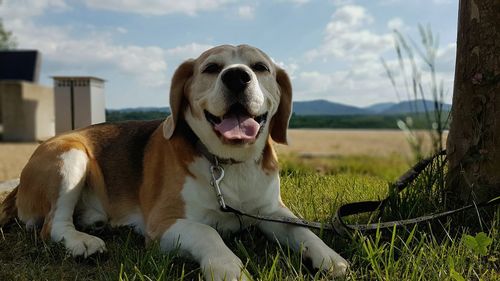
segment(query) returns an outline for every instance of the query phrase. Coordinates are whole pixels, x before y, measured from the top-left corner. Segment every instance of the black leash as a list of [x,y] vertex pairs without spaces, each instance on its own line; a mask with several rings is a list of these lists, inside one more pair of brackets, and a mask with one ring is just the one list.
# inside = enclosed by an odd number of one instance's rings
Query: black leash
[[[350,237],[354,231],[365,232],[380,229],[385,229],[419,223],[447,216],[473,208],[483,208],[500,204],[500,196],[496,198],[476,204],[472,204],[456,209],[410,219],[364,224],[347,224],[344,220],[345,217],[352,215],[383,210],[390,197],[377,201],[365,201],[345,204],[338,208],[330,224],[305,220],[306,219],[287,217],[276,217],[257,214],[250,214],[234,208],[226,204],[219,185],[224,176],[224,170],[215,156],[207,158],[211,164],[210,170],[212,177],[211,185],[214,187],[219,204],[221,212],[232,213],[238,216],[248,217],[256,220],[280,223],[324,230],[333,231],[342,236]],[[442,151],[428,158],[422,160],[417,163],[399,178],[393,185],[398,193],[402,191],[408,186],[421,174],[423,170],[437,158],[446,154],[446,150]]]

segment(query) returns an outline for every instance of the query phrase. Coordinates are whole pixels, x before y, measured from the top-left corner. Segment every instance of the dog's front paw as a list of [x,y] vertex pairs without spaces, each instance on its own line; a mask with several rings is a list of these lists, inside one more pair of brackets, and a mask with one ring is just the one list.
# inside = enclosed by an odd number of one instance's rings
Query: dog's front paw
[[314,243],[305,243],[303,249],[303,257],[306,259],[310,259],[314,268],[331,273],[333,277],[341,277],[346,275],[347,270],[349,266],[348,262],[337,253],[323,243]]
[[106,249],[104,241],[97,237],[81,232],[75,232],[70,235],[64,237],[64,243],[66,248],[68,252],[72,254],[72,256],[82,256],[86,258],[91,255],[95,253],[102,253],[106,251]]
[[236,257],[215,257],[209,258],[201,263],[204,275],[206,281],[251,281],[250,275],[244,270],[243,265],[240,259]]

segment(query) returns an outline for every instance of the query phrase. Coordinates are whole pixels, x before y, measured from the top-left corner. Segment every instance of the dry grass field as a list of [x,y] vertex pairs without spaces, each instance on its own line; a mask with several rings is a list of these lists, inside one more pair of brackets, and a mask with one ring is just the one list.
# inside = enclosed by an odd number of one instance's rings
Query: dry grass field
[[[356,130],[352,129],[342,130],[293,129],[289,131],[289,137],[290,141],[288,146],[278,146],[279,153],[291,153],[299,156],[312,157],[319,156],[323,157],[348,156],[362,156],[385,157],[393,155],[399,155],[403,157],[412,157],[412,152],[405,135],[402,131],[396,130]],[[417,133],[418,137],[422,139],[425,148],[430,148],[430,139],[428,133],[422,132]]]
[[[327,130],[305,129],[293,129],[289,131],[289,146],[278,145],[277,148],[280,155],[292,154],[300,158],[356,156],[387,157],[395,155],[407,160],[411,160],[411,149],[403,132],[396,130]],[[0,143],[0,181],[6,180],[14,178],[18,178],[22,169],[37,146],[37,143]],[[420,134],[424,139],[428,134],[422,133]]]

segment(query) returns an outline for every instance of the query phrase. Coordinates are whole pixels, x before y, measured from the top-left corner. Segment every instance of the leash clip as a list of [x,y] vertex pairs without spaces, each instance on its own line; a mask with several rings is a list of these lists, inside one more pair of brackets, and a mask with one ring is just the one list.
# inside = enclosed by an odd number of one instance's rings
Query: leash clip
[[218,163],[217,159],[216,158],[215,164],[210,166],[210,170],[212,179],[210,183],[215,190],[217,199],[220,206],[222,210],[226,210],[226,206],[220,187],[220,182],[223,180],[224,176],[224,169]]

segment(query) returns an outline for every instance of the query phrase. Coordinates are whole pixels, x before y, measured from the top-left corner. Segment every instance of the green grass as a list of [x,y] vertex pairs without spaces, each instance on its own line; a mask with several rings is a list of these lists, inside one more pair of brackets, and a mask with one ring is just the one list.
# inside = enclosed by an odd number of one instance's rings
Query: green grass
[[[500,246],[499,237],[500,211],[491,209],[486,212],[479,212],[482,224],[478,224],[478,214],[458,215],[449,220],[389,231],[382,231],[369,235],[356,234],[348,240],[326,232],[319,233],[324,241],[350,261],[351,267],[346,280],[500,280]],[[0,280],[201,280],[201,273],[196,263],[177,257],[175,253],[165,254],[160,252],[158,245],[144,246],[143,238],[126,228],[100,230],[94,233],[106,241],[108,254],[85,259],[74,259],[67,255],[60,244],[44,243],[35,232],[26,231],[22,225],[13,224],[0,230]],[[342,203],[364,200],[384,198],[388,193],[388,182],[394,179],[408,167],[405,160],[392,156],[388,158],[353,157],[329,159],[300,159],[290,156],[282,160],[282,195],[285,202],[295,213],[308,219],[327,222],[335,209]],[[256,280],[331,280],[330,276],[311,270],[302,260],[300,255],[267,240],[256,229],[249,229],[226,239],[227,244],[246,264],[249,271]],[[404,197],[397,200],[404,214],[417,215],[445,207],[435,203],[434,199],[424,197],[437,195],[431,192],[422,192],[422,186],[428,182],[421,179]],[[393,209],[385,217],[402,216]],[[364,220],[368,216],[357,216],[350,221]],[[489,244],[484,234],[493,240]]]

